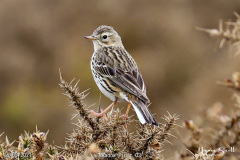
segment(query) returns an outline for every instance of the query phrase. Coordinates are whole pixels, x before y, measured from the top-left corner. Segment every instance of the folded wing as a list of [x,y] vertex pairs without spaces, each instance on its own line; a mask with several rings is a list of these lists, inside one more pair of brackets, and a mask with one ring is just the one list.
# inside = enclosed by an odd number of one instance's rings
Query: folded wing
[[114,68],[102,62],[98,61],[96,61],[95,70],[96,71],[104,78],[105,78],[113,85],[121,89],[126,92],[136,96],[137,97],[143,101],[143,102],[148,103],[150,102],[147,96],[146,95],[146,88],[141,74],[137,67],[134,69],[130,71],[127,71],[120,68]]

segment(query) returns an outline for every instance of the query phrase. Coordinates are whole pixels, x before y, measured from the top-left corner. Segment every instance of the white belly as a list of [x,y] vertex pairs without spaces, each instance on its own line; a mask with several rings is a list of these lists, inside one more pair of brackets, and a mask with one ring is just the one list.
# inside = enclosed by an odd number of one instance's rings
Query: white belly
[[108,87],[103,84],[105,83],[102,83],[102,85],[99,83],[101,82],[95,79],[95,81],[98,87],[103,94],[107,97],[113,101],[117,100],[116,99],[115,95],[107,91],[108,90],[104,89]]
[[[93,77],[95,81],[95,82],[102,93],[111,100],[113,101],[117,100],[116,99],[115,95],[108,91],[109,90],[108,87],[103,81],[102,83],[102,78],[99,74],[98,76],[98,73],[94,72],[93,69],[92,62],[91,64],[91,68]],[[107,88],[108,90],[106,90]]]

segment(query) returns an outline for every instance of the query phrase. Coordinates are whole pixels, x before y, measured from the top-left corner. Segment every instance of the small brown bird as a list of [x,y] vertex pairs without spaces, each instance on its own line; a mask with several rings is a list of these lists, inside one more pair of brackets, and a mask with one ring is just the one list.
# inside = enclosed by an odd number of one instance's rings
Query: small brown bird
[[119,101],[125,100],[129,103],[126,114],[126,118],[127,116],[131,105],[133,106],[139,119],[142,124],[147,123],[152,124],[158,126],[158,123],[149,110],[147,105],[150,101],[146,94],[146,88],[143,80],[142,75],[139,70],[136,63],[132,57],[125,49],[122,43],[121,38],[115,30],[110,26],[102,25],[95,30],[91,36],[85,36],[85,38],[92,40],[94,45],[94,51],[93,55],[91,59],[91,68],[94,80],[101,91],[104,95],[113,101],[113,103],[105,109],[102,113],[98,113],[91,111],[92,114],[96,116],[102,116],[112,107]]

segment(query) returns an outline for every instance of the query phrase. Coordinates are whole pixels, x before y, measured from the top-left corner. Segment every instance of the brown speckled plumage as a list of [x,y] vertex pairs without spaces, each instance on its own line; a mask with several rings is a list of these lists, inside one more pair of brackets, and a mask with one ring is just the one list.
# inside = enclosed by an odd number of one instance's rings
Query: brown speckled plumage
[[150,101],[146,94],[146,88],[143,80],[142,75],[139,70],[136,63],[132,57],[125,49],[123,45],[120,37],[116,31],[110,26],[100,26],[94,31],[92,36],[85,37],[93,40],[94,46],[94,53],[91,60],[91,66],[93,77],[99,88],[103,93],[103,94],[109,98],[113,101],[121,100],[125,100],[131,103],[136,111],[139,119],[143,123],[147,122],[151,124],[158,125],[158,123],[153,116],[149,110],[147,105]]

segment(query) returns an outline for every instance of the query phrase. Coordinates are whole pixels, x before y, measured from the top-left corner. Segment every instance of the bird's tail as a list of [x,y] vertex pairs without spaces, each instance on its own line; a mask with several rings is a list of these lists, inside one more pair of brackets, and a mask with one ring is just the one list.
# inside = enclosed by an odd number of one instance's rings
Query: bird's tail
[[134,102],[132,101],[130,101],[133,106],[136,113],[139,119],[142,124],[147,123],[152,124],[158,126],[158,123],[146,105],[142,100],[138,99],[138,100]]

